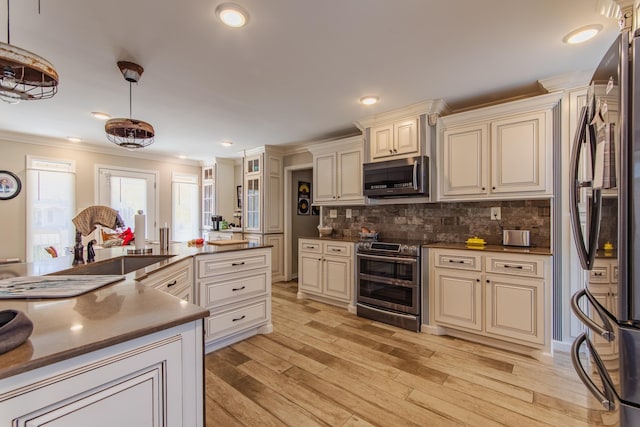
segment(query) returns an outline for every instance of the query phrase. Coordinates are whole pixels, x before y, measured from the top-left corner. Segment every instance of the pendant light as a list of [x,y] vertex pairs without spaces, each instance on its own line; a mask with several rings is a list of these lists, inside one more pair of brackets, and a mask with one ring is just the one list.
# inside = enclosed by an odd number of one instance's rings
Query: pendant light
[[107,135],[107,139],[117,145],[129,149],[136,149],[146,147],[154,142],[154,129],[149,123],[131,118],[132,104],[132,83],[138,82],[144,70],[140,65],[130,62],[120,60],[117,64],[125,80],[129,82],[130,101],[129,106],[129,118],[114,118],[107,121],[105,125],[105,131]]
[[0,99],[8,103],[15,104],[22,100],[35,100],[52,98],[56,93],[59,81],[58,74],[53,65],[43,58],[33,53],[10,44],[10,0],[7,0],[7,43],[0,42]]

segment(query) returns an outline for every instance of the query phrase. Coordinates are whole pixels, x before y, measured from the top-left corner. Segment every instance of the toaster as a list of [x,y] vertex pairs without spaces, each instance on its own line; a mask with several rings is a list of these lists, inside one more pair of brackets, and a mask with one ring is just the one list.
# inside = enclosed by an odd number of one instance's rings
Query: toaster
[[530,247],[530,230],[503,230],[503,245],[510,246]]

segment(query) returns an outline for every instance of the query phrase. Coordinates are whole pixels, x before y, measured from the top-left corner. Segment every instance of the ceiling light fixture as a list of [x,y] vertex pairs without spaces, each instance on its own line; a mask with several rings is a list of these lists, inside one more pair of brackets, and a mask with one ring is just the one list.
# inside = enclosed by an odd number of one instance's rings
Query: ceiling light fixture
[[373,105],[379,102],[379,97],[375,96],[365,96],[361,98],[360,98],[359,102],[363,105]]
[[117,64],[125,80],[129,82],[130,101],[129,106],[129,118],[116,118],[108,120],[105,125],[105,130],[108,140],[124,148],[131,149],[136,149],[146,147],[154,142],[154,129],[149,123],[131,118],[132,104],[132,83],[138,82],[144,70],[140,65],[130,62],[120,60]]
[[225,141],[221,142],[221,145],[225,147],[230,147],[234,144],[233,143],[232,141]]
[[71,142],[78,143],[82,141],[80,138],[76,137],[70,137],[72,136],[68,137],[67,136],[67,140]]
[[230,27],[236,28],[243,27],[248,21],[249,15],[247,11],[240,6],[232,3],[224,3],[217,6],[215,11],[220,20],[226,25]]
[[111,115],[108,114],[103,112],[91,112],[92,116],[97,119],[102,120],[107,120],[111,118]]
[[11,104],[15,104],[22,100],[35,100],[52,98],[56,93],[59,81],[59,77],[53,65],[43,58],[33,53],[10,44],[10,0],[7,0],[7,43],[0,42],[0,99]]
[[602,25],[594,24],[590,25],[576,29],[568,34],[563,38],[563,42],[569,44],[577,44],[585,42],[591,39],[597,35],[602,29]]

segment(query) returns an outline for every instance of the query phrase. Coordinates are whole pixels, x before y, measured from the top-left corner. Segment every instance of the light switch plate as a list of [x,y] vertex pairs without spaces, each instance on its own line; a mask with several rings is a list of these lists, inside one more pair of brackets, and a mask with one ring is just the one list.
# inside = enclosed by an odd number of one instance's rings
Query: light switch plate
[[337,218],[337,209],[330,209],[330,218]]
[[352,210],[350,209],[346,209],[346,218],[348,219],[352,217]]
[[491,220],[501,220],[501,208],[499,207],[492,207],[491,209],[490,216]]

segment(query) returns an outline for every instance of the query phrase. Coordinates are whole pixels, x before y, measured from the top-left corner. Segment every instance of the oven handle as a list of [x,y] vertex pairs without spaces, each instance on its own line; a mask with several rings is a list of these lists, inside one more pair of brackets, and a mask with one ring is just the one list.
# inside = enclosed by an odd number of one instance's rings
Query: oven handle
[[[389,314],[389,311],[376,308],[372,306],[359,303],[357,303],[356,306],[360,306],[383,314]],[[410,315],[399,313],[395,311],[393,313],[394,316],[415,320],[417,316],[415,315]]]
[[413,169],[413,185],[414,191],[418,191],[418,160],[414,160]]
[[375,281],[379,283],[383,283],[389,285],[404,287],[409,288],[417,288],[419,285],[417,279],[415,281],[395,279],[393,278],[378,276],[360,272],[359,275],[359,279],[364,279],[372,281]]
[[417,264],[418,260],[417,258],[409,258],[397,257],[381,256],[366,254],[360,254],[360,253],[356,256],[365,259],[370,259],[386,261],[396,263]]

